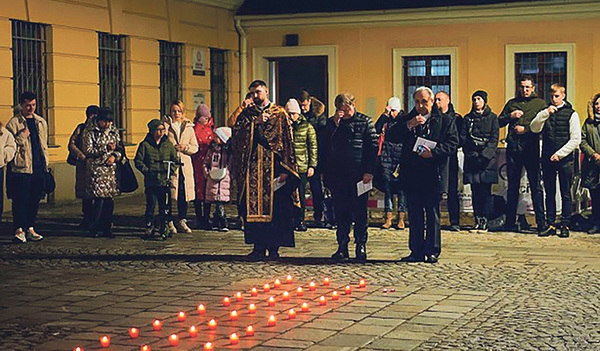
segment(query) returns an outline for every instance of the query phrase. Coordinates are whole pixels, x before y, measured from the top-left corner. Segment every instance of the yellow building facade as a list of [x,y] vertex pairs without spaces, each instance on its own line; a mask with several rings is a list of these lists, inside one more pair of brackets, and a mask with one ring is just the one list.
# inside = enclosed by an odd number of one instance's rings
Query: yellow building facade
[[[5,123],[11,117],[14,100],[13,85],[14,70],[12,52],[13,35],[12,24],[14,20],[44,24],[46,29],[47,112],[39,113],[49,121],[50,162],[56,176],[58,186],[53,198],[57,201],[74,199],[74,168],[66,164],[68,140],[76,125],[84,121],[86,105],[99,104],[100,95],[99,78],[99,32],[123,36],[124,61],[123,66],[124,93],[122,113],[122,127],[128,155],[133,156],[137,146],[147,132],[146,124],[151,119],[161,117],[160,94],[159,40],[181,44],[180,95],[187,107],[187,117],[193,118],[195,104],[202,100],[210,105],[211,99],[210,48],[223,50],[227,63],[225,91],[226,114],[238,106],[240,93],[239,82],[238,40],[233,18],[238,1],[134,0],[0,0],[0,120]],[[193,65],[199,61],[204,63],[204,75],[194,74]],[[225,121],[226,116],[213,116]]]

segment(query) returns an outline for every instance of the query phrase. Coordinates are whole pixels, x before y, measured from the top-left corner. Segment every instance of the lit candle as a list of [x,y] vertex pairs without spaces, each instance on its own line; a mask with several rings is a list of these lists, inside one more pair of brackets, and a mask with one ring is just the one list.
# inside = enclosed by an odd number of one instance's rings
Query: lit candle
[[196,326],[190,326],[189,330],[188,330],[189,332],[189,336],[193,338],[193,337],[197,337],[198,333],[198,330]]
[[236,312],[235,310],[230,313],[230,320],[235,321],[239,320],[238,319],[238,315],[237,310]]
[[285,301],[289,301],[290,299],[289,292],[287,291],[285,291],[282,296],[282,300]]
[[345,295],[350,295],[352,293],[352,289],[351,286],[347,285],[344,290]]
[[207,342],[206,344],[205,342],[203,349],[206,350],[214,350],[214,347],[212,343],[211,342]]
[[247,326],[246,331],[246,336],[254,336],[254,329],[252,325],[248,325],[250,326]]
[[251,296],[254,297],[258,296],[258,292],[256,288],[252,288],[251,291]]
[[197,310],[200,315],[202,315],[206,314],[206,307],[202,304],[200,304],[197,306]]
[[268,300],[268,306],[275,306],[275,300],[273,296],[271,296]]
[[231,299],[228,297],[224,297],[223,300],[223,306],[227,307],[231,305]]
[[268,326],[275,326],[277,323],[276,319],[274,315],[270,315],[272,316],[269,316],[268,321]]
[[140,351],[151,351],[151,347],[148,345],[145,344],[140,347]]
[[137,338],[139,335],[139,329],[135,328],[130,328],[129,330],[129,334],[131,338]]
[[270,286],[269,284],[265,284],[263,287],[263,291],[266,293],[270,292]]
[[359,282],[359,288],[365,288],[366,286],[366,281],[364,279],[360,279]]
[[396,291],[395,288],[391,288],[390,291],[392,293]]
[[239,338],[237,334],[236,333],[232,333],[230,336],[229,341],[230,339],[230,344],[234,345],[239,343]]
[[339,300],[339,293],[337,291],[333,291],[332,294],[332,300],[335,300],[333,301]]
[[110,337],[105,335],[106,336],[101,337],[100,342],[102,347],[104,348],[108,348],[110,345]]
[[169,344],[172,346],[177,346],[179,343],[179,339],[177,335],[175,334],[171,334],[169,337]]
[[236,300],[236,302],[242,302],[244,298],[243,299],[243,294],[241,292],[237,292],[235,296]]
[[255,314],[257,310],[257,308],[255,304],[253,303],[249,305],[248,310],[249,314]]
[[323,280],[323,285],[325,286],[329,286],[330,284],[330,278],[328,277],[324,277]]
[[212,319],[208,322],[208,326],[209,330],[215,330],[217,327],[217,322],[213,319]]
[[297,292],[297,296],[304,296],[304,292],[302,288],[303,287],[298,287]]
[[184,322],[186,320],[186,316],[185,312],[181,311],[180,311],[177,316],[177,321],[180,322]]
[[275,289],[279,289],[281,285],[281,281],[278,279],[277,278],[274,282],[274,287]]
[[295,319],[296,317],[296,311],[294,309],[290,309],[288,312],[288,315],[289,319]]
[[152,322],[153,330],[157,331],[162,329],[162,323],[161,321],[157,319],[158,320],[154,320],[153,324]]
[[388,291],[387,287],[386,289],[385,287],[383,290],[383,293],[387,293]]
[[315,285],[314,281],[311,281],[309,284],[309,290],[311,291],[315,291],[316,289],[316,283]]
[[304,302],[301,307],[301,311],[303,312],[307,312],[309,311],[309,307],[308,303]]
[[78,346],[74,348],[73,351],[83,351],[85,350],[81,347]]
[[293,277],[291,275],[287,275],[286,280],[286,284],[292,284],[293,282]]
[[325,296],[321,296],[319,299],[319,305],[323,306],[327,304],[327,302]]

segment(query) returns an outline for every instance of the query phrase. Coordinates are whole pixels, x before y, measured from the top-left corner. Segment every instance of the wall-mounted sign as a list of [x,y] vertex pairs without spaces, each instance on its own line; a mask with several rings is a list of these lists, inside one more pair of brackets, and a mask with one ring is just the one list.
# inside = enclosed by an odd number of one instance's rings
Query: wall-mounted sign
[[205,76],[206,72],[206,65],[205,67],[206,58],[205,49],[201,48],[194,48],[193,51],[193,56],[192,60],[193,64],[192,70],[193,68],[193,75],[198,76]]
[[196,111],[199,105],[205,103],[205,93],[202,91],[195,90],[193,93],[194,109],[194,111]]

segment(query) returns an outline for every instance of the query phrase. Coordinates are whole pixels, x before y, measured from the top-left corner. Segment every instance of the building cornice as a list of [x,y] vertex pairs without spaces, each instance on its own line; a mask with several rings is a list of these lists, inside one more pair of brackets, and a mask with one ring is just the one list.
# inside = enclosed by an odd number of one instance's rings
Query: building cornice
[[230,10],[236,10],[240,7],[243,2],[243,0],[180,0],[178,1],[183,1],[200,4],[209,5],[207,6],[222,8]]
[[352,27],[378,27],[401,26],[418,24],[423,25],[435,24],[496,22],[569,19],[600,18],[600,1],[594,0],[548,0],[550,1],[523,3],[512,3],[472,6],[459,6],[413,9],[403,9],[347,12],[268,15],[247,15],[235,16],[240,20],[243,27],[249,31],[256,31],[276,29],[310,29]]

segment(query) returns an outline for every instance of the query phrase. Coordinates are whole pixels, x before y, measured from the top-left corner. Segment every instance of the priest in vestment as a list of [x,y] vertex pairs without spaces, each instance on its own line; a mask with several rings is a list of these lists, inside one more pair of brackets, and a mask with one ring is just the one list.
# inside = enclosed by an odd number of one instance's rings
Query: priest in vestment
[[256,80],[249,87],[253,100],[253,104],[245,108],[238,117],[233,129],[232,144],[234,174],[238,192],[237,198],[240,215],[244,221],[245,243],[255,245],[248,257],[253,260],[275,259],[279,258],[279,247],[294,247],[294,217],[299,208],[298,188],[299,178],[294,151],[291,123],[284,108],[268,101],[268,89],[264,81]]

